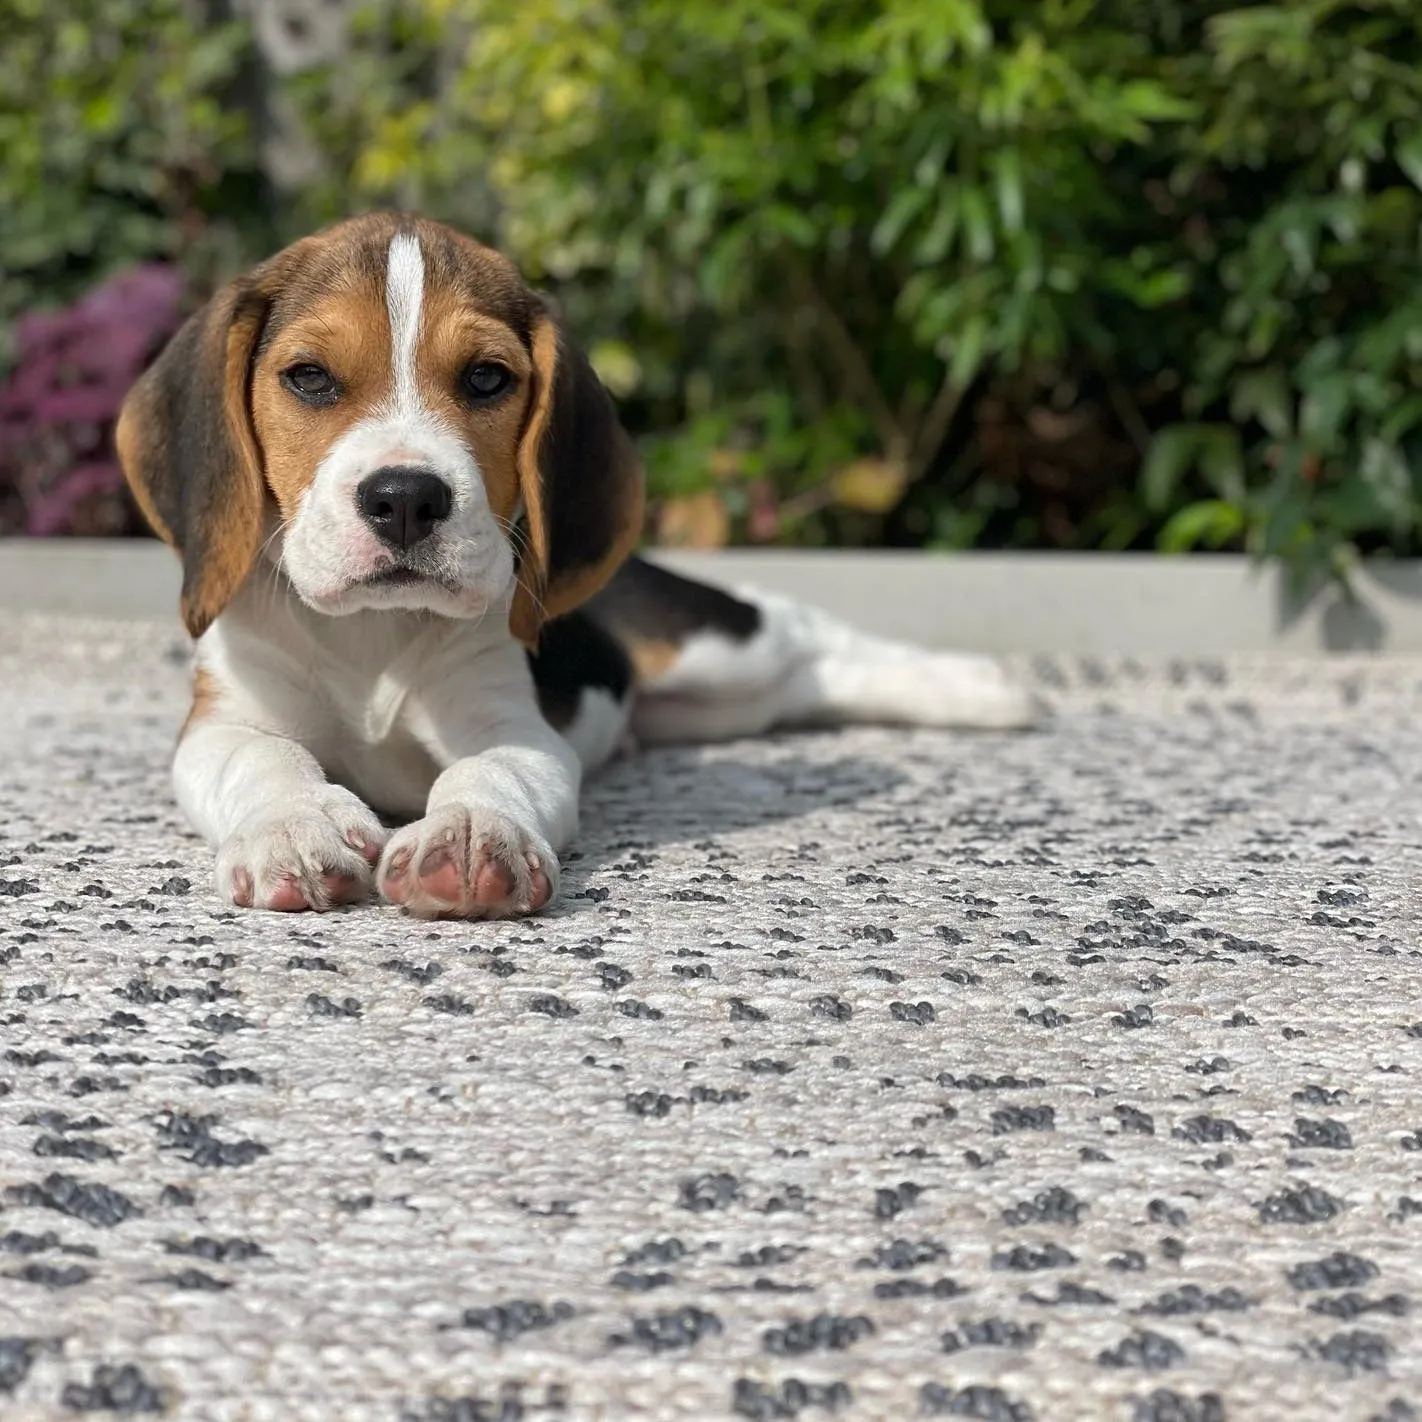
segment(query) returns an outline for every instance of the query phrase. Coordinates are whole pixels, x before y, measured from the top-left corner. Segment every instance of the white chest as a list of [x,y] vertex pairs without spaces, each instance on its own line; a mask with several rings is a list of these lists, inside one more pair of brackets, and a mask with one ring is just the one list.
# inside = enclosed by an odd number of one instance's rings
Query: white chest
[[[440,619],[386,612],[326,618],[289,602],[280,608],[231,608],[201,641],[198,661],[215,675],[238,718],[299,742],[317,759],[328,778],[351,789],[373,808],[397,816],[421,816],[431,784],[444,767],[428,733],[432,707],[453,698],[467,698],[469,716],[478,716],[477,667],[483,659],[477,629]],[[449,719],[452,707],[440,704],[441,719]]]

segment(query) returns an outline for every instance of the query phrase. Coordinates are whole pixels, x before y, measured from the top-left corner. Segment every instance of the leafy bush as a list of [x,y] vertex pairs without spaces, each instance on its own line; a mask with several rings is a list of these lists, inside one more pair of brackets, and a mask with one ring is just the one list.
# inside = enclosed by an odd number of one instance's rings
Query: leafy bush
[[194,9],[184,0],[0,0],[0,352],[0,370],[12,354],[5,339],[7,325],[19,310],[69,301],[99,280],[139,260],[180,257],[195,271],[243,262],[270,234],[251,202],[255,168],[244,111],[230,91],[243,59],[244,30],[230,24],[194,32]]
[[[239,60],[224,29],[196,75],[156,44],[136,46],[179,98],[164,110],[165,150],[148,159],[139,120],[120,141],[132,197],[150,170],[204,175],[137,204],[158,222],[136,255],[177,246],[176,195],[196,192],[203,223],[232,233],[232,257],[341,213],[384,202],[422,208],[499,243],[558,297],[647,452],[657,535],[669,541],[1248,549],[1287,559],[1300,573],[1343,572],[1356,552],[1421,552],[1422,410],[1422,28],[1414,0],[1235,0],[521,0],[380,0],[362,15],[348,60],[282,81],[326,158],[322,178],[254,222],[217,177],[251,162],[239,127],[217,99]],[[32,45],[22,102],[0,97],[0,135],[73,129],[76,100],[102,83],[80,63],[52,101],[33,77],[49,51]],[[29,231],[45,233],[32,160],[0,195]],[[179,0],[118,0],[120,25],[172,27]],[[78,158],[63,172],[76,213],[106,190]],[[34,27],[65,28],[41,0],[0,0]],[[152,86],[121,67],[119,87],[141,99]],[[81,23],[98,0],[64,0]]]
[[665,533],[682,536],[1061,546],[1247,546],[1310,569],[1341,566],[1352,547],[1417,551],[1421,404],[1422,32],[1413,0],[1236,5],[1185,0],[645,0],[638,4],[425,0],[427,12],[472,37],[448,92],[373,122],[352,179],[371,198],[386,194],[391,174],[436,212],[453,206],[471,174],[487,178],[502,209],[494,233],[536,277],[556,285],[646,444]]
[[[411,108],[378,135],[355,175],[425,172],[427,204],[442,207],[448,172],[484,172],[502,207],[498,237],[533,274],[563,291],[577,327],[603,336],[593,357],[643,429],[665,532],[711,541],[734,535],[792,540],[1069,541],[1092,538],[1075,469],[1017,441],[1013,428],[1042,401],[1064,404],[1038,421],[1053,436],[1090,407],[1081,436],[1111,469],[1086,502],[1114,501],[1130,457],[1109,404],[1076,391],[1083,356],[1120,340],[1112,315],[1179,295],[1178,281],[1131,259],[1135,201],[1101,158],[1148,142],[1155,126],[1190,113],[1155,73],[1146,41],[1083,27],[1067,6],[734,0],[579,6],[539,0],[513,8],[453,0],[474,39],[445,106],[424,110],[445,132],[410,130]],[[971,437],[976,424],[991,426],[1001,448]]]
[[1173,171],[1176,186],[1194,195],[1193,210],[1176,210],[1203,240],[1190,281],[1201,309],[1186,352],[1182,423],[1157,434],[1143,471],[1143,491],[1153,511],[1172,514],[1159,536],[1166,548],[1244,541],[1259,553],[1284,556],[1298,573],[1345,572],[1357,550],[1418,553],[1422,492],[1422,49],[1422,19],[1411,0],[1378,0],[1366,6],[1307,0],[1297,3],[1221,10],[1204,27],[1209,67],[1197,61],[1204,122],[1180,147]]

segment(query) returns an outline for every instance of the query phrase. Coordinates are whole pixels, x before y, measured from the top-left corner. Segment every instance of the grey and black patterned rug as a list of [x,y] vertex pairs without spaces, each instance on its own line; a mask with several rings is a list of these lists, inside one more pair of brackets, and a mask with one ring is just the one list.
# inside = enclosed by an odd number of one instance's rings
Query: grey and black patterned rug
[[523,925],[427,925],[369,907],[325,917],[229,913],[208,894],[209,859],[169,803],[165,761],[184,708],[184,646],[169,629],[22,618],[0,629],[0,1417],[30,1420],[89,1413],[348,1422],[581,1422],[585,1419],[1117,1419],[1162,1422],[1422,1418],[1422,965],[1418,935],[1422,663],[1404,662],[1042,663],[1025,668],[1058,712],[1044,730],[1016,738],[865,730],[643,755],[596,780],[560,910]]

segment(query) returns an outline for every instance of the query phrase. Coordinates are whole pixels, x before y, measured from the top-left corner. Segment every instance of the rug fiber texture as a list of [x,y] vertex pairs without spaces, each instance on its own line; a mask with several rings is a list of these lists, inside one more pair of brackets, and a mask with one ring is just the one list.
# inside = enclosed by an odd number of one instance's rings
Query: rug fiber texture
[[28,1422],[87,1414],[325,1422],[590,1422],[594,1419],[904,1419],[1415,1422],[1422,1417],[1422,975],[1418,927],[1422,664],[1407,661],[1035,662],[1022,667],[1055,715],[1025,736],[866,730],[645,753],[593,781],[557,911],[519,924],[423,924],[371,905],[322,916],[234,912],[211,894],[211,858],[171,803],[166,762],[185,709],[185,644],[167,627],[21,617],[0,631],[0,1417]]

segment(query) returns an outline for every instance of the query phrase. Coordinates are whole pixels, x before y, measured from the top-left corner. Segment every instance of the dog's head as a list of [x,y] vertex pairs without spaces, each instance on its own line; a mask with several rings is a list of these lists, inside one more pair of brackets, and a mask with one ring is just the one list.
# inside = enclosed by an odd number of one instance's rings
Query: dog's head
[[441,224],[393,215],[361,217],[298,242],[227,287],[188,321],[127,397],[116,441],[124,471],[147,518],[184,559],[182,616],[195,637],[214,620],[262,556],[276,561],[301,599],[317,610],[335,615],[363,608],[423,609],[452,618],[507,609],[513,634],[532,644],[542,622],[591,597],[632,549],[641,527],[642,480],[634,452],[598,379],[509,261]]

